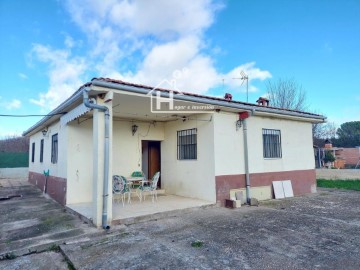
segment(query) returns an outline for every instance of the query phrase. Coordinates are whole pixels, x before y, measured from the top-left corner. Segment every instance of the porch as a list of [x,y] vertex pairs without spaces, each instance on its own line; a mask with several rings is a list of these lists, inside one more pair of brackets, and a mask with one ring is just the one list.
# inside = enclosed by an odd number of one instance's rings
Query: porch
[[[150,195],[146,197],[145,201],[140,202],[140,200],[136,197],[132,197],[130,205],[126,202],[124,206],[121,201],[118,203],[113,203],[112,208],[112,214],[113,218],[112,223],[113,225],[120,224],[131,224],[144,221],[157,219],[174,215],[204,207],[214,206],[215,204],[208,201],[174,195],[166,194],[160,190],[158,194],[158,200],[153,202]],[[91,221],[93,220],[92,211],[93,203],[81,203],[77,204],[71,204],[66,207],[80,215],[83,219]]]
[[[159,197],[159,201],[152,205],[151,199],[140,205],[137,198],[133,198],[132,205],[113,204],[108,209],[108,222],[118,220],[122,223],[127,222],[131,223],[130,219],[138,220],[140,216],[148,216],[164,212],[173,211],[215,203],[216,199],[214,170],[207,168],[214,168],[212,155],[213,135],[213,112],[193,113],[182,115],[176,114],[172,111],[168,112],[154,113],[151,109],[151,98],[147,95],[143,96],[122,91],[111,91],[101,88],[91,94],[98,105],[106,105],[110,111],[109,135],[108,194],[112,193],[112,176],[117,175],[126,177],[129,181],[134,172],[143,172],[146,179],[151,179],[156,172],[161,173],[157,188],[166,190],[167,194]],[[105,163],[104,138],[104,118],[101,111],[94,110],[81,115],[76,114],[76,118],[67,123],[67,134],[70,139],[68,144],[67,175],[67,184],[66,201],[69,208],[92,220],[99,227],[102,221],[103,187]],[[180,148],[185,150],[185,139],[190,137],[183,132],[187,130],[192,130],[193,149],[199,154],[194,158],[183,159],[179,158]],[[111,205],[111,199],[109,195],[107,205]],[[174,101],[175,105],[187,103]],[[186,201],[174,199],[186,197]],[[181,137],[182,148],[178,144]],[[194,201],[188,197],[200,199]],[[88,170],[91,163],[93,170]],[[168,194],[178,195],[173,198]],[[197,146],[197,140],[202,142]]]

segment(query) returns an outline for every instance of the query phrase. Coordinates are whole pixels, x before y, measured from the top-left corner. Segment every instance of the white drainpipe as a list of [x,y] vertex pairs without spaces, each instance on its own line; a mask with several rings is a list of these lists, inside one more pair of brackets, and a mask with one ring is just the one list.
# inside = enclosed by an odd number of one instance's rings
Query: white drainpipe
[[89,101],[89,96],[88,94],[89,90],[88,88],[84,88],[83,95],[83,102],[85,106],[92,109],[96,109],[104,112],[105,114],[105,131],[104,154],[104,170],[103,193],[103,199],[102,222],[102,227],[107,230],[110,229],[110,225],[107,222],[108,200],[108,192],[109,164],[109,153],[110,155],[109,146],[109,122],[110,116],[109,109],[105,106],[98,105],[93,103]]

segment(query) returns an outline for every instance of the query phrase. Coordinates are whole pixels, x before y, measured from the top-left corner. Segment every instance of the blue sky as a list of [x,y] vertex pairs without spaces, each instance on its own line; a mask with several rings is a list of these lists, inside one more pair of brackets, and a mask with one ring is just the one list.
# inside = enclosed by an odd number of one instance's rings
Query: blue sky
[[[233,80],[242,70],[249,75],[249,101],[254,102],[260,96],[266,94],[265,82],[269,79],[293,78],[302,85],[307,94],[310,110],[326,115],[329,121],[339,125],[345,121],[360,121],[360,0],[339,1],[335,0],[303,1],[264,0],[220,1],[201,0],[197,1],[136,1],[96,0],[74,1],[38,0],[36,1],[0,0],[0,29],[1,33],[0,52],[0,114],[46,114],[73,93],[79,86],[95,77],[107,77],[156,86],[162,79],[177,78],[177,87],[183,91],[220,96],[229,91],[236,100],[246,101],[245,87],[240,80]],[[21,133],[40,119],[39,117],[23,118],[12,118],[0,117],[0,137]]]

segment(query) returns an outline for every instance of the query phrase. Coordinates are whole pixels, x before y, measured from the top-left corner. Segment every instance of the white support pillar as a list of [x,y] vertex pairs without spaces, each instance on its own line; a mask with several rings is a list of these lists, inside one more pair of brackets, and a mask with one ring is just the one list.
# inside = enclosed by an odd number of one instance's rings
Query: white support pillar
[[[104,170],[105,132],[105,113],[101,111],[95,109],[93,112],[93,212],[93,222],[97,227],[101,227],[102,223],[103,199],[104,191],[103,193],[104,177]],[[107,197],[108,203],[107,212],[108,224],[111,224],[112,218],[112,132],[112,101],[104,103],[102,99],[97,98],[97,105],[106,105],[109,109],[110,117],[110,121],[109,125],[110,129],[109,134],[109,172],[108,187]]]

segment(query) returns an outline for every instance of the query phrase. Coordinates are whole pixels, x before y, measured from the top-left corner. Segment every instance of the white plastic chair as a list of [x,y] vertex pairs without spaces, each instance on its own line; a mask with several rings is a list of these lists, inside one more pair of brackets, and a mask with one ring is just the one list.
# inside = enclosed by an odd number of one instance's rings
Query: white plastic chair
[[150,192],[150,193],[152,197],[152,201],[153,203],[155,198],[157,202],[157,184],[160,176],[160,172],[156,172],[151,181],[149,186],[147,186],[141,185],[138,189],[140,193],[140,195],[139,197],[141,202],[143,197],[145,201],[145,196],[144,192]]
[[121,197],[123,206],[124,206],[124,203],[125,199],[127,193],[128,195],[128,203],[131,203],[131,196],[129,187],[128,187],[126,178],[122,176],[116,175],[114,175],[113,178],[113,199],[116,204],[116,197],[119,196]]

